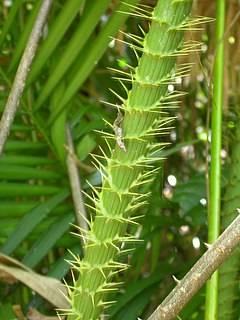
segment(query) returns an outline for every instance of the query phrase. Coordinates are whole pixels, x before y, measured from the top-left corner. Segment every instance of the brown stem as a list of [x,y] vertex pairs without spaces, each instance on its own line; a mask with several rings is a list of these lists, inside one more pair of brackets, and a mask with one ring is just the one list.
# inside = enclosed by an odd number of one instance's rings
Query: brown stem
[[[80,228],[80,230],[85,230],[86,232],[89,228],[89,227],[87,223],[87,214],[85,208],[84,203],[81,186],[81,183],[78,170],[77,165],[73,156],[74,154],[74,147],[72,139],[70,127],[68,123],[67,123],[66,127],[67,143],[67,166],[69,179],[71,187],[72,196],[75,209],[76,220],[78,225]],[[81,238],[82,250],[84,250],[84,242],[82,236]]]
[[188,302],[194,295],[210,277],[213,273],[228,257],[240,243],[240,214],[219,237],[214,245],[209,245],[209,249],[205,253],[196,263],[183,279],[178,284],[152,314],[147,320],[169,320],[174,319]]
[[42,4],[35,22],[23,54],[16,73],[14,80],[2,117],[0,124],[0,157],[10,131],[11,126],[14,119],[19,102],[25,85],[26,79],[30,69],[30,66],[35,55],[38,43],[41,36],[41,32],[46,20],[47,16],[52,4],[53,0],[43,0]]

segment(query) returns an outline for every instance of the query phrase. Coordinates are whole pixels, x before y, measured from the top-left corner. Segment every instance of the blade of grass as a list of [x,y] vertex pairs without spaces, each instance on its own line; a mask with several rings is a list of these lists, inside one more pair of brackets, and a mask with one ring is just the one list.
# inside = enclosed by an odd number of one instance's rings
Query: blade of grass
[[[220,231],[220,218],[221,184],[221,159],[222,129],[223,90],[224,74],[224,43],[223,39],[225,26],[225,0],[217,0],[216,27],[216,33],[215,40],[217,48],[214,66],[213,92],[212,105],[212,123],[211,130],[212,128],[211,143],[211,157],[210,180],[210,191],[209,208],[210,210],[208,218],[208,243],[213,244],[219,235]],[[217,319],[218,293],[218,272],[215,272],[206,286],[206,302],[205,319],[212,320]]]

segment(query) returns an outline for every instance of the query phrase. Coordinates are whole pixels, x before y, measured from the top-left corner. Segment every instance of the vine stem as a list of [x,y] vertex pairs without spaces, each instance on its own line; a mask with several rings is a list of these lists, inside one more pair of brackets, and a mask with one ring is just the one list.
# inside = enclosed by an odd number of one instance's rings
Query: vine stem
[[213,245],[208,245],[209,249],[205,253],[196,263],[183,279],[179,281],[177,285],[166,298],[151,315],[147,320],[169,320],[174,319],[188,302],[194,295],[210,277],[213,273],[229,256],[240,243],[240,213],[236,218],[219,237]]
[[[210,179],[210,191],[208,225],[208,243],[214,243],[219,235],[220,231],[221,192],[221,155],[222,133],[222,118],[223,96],[224,68],[224,41],[222,41],[224,35],[225,21],[225,0],[218,0],[217,3],[216,26],[215,42],[217,47],[216,58],[214,66],[213,81],[212,117],[212,121],[211,128],[212,132],[211,141],[211,156]],[[206,301],[205,320],[213,320],[217,319],[218,295],[218,271],[211,277],[211,282],[207,283],[206,292]]]
[[4,111],[1,119],[0,126],[0,156],[2,155],[3,149],[10,131],[11,126],[15,116],[23,90],[25,86],[26,79],[30,69],[31,64],[36,52],[37,46],[39,42],[41,36],[41,32],[45,23],[50,9],[53,2],[53,0],[43,0],[42,4],[30,35],[16,73],[10,93],[8,97]]

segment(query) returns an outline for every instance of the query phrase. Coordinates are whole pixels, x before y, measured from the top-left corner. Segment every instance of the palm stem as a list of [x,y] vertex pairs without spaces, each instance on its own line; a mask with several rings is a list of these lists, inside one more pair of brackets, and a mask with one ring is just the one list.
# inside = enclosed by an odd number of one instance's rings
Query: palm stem
[[189,16],[192,5],[192,0],[166,1],[158,1],[157,6],[149,17],[152,21],[148,34],[141,40],[142,48],[135,45],[135,49],[142,53],[141,59],[136,52],[138,60],[138,66],[129,76],[132,82],[132,89],[127,92],[127,99],[121,98],[122,106],[117,106],[124,114],[119,111],[117,118],[112,126],[116,135],[111,137],[117,142],[109,157],[103,153],[107,166],[103,167],[96,156],[95,159],[104,178],[102,189],[94,189],[93,201],[96,213],[94,222],[91,222],[91,231],[85,232],[86,248],[86,254],[81,261],[77,260],[73,265],[79,273],[79,278],[75,281],[73,288],[69,288],[71,308],[68,312],[70,320],[92,320],[99,319],[102,309],[112,303],[106,300],[106,293],[117,289],[118,284],[111,282],[114,274],[125,269],[126,265],[118,262],[119,256],[122,252],[121,243],[131,242],[133,238],[125,235],[128,223],[136,223],[132,213],[134,209],[144,204],[146,195],[139,193],[139,187],[152,179],[153,169],[149,164],[149,158],[154,147],[152,143],[152,135],[162,133],[171,120],[166,114],[161,113],[169,102],[170,96],[168,89],[168,84],[173,82],[174,74],[185,73],[185,64],[179,72],[175,67],[176,57],[189,47],[182,47],[183,31],[189,27]]

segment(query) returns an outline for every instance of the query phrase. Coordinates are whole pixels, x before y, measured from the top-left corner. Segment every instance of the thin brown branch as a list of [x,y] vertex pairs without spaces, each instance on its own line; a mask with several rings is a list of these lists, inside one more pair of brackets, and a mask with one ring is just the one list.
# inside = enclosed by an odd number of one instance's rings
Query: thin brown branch
[[228,257],[240,243],[240,214],[219,237],[214,245],[208,245],[209,249],[205,253],[197,262],[182,280],[177,285],[166,298],[151,315],[147,320],[169,320],[174,319],[188,302],[194,295],[210,277],[213,273]]
[[[76,219],[77,223],[81,230],[88,230],[89,228],[87,222],[87,214],[85,208],[84,203],[81,186],[81,183],[78,170],[77,165],[73,156],[74,152],[74,147],[72,139],[70,127],[68,123],[67,123],[66,127],[67,143],[67,153],[68,151],[67,158],[67,164],[68,174],[70,182],[72,195],[75,211]],[[82,248],[84,251],[84,242],[82,236],[81,239]]]
[[11,126],[15,116],[16,112],[25,84],[27,76],[29,72],[32,61],[35,55],[38,43],[41,36],[41,32],[46,21],[47,17],[52,4],[53,0],[43,0],[43,1],[29,38],[23,54],[17,71],[13,83],[2,117],[0,124],[0,157],[10,131]]
[[66,150],[69,152],[70,152],[71,156],[74,161],[74,162],[76,165],[78,167],[82,169],[86,172],[88,173],[92,173],[97,170],[96,169],[96,168],[92,166],[84,164],[84,163],[79,160],[75,153],[71,153],[67,145],[66,147],[65,145]]

